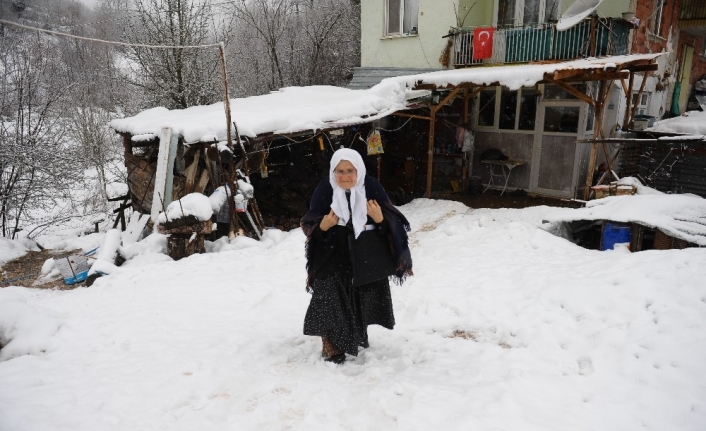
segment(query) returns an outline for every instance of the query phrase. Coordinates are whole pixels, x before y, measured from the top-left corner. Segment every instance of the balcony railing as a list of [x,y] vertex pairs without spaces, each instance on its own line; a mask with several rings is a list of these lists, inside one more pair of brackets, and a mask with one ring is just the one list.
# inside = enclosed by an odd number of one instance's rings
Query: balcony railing
[[567,60],[599,56],[628,54],[629,48],[629,30],[633,28],[631,24],[621,19],[612,19],[597,19],[593,30],[594,36],[593,51],[591,51],[591,35],[592,25],[589,18],[564,31],[557,31],[555,23],[500,29],[495,30],[492,58],[484,60],[473,60],[473,28],[458,29],[455,38],[455,67],[463,67],[486,63],[512,63],[551,60]]
[[679,13],[679,26],[685,26],[694,25],[701,26],[706,25],[706,3],[702,0],[682,0]]

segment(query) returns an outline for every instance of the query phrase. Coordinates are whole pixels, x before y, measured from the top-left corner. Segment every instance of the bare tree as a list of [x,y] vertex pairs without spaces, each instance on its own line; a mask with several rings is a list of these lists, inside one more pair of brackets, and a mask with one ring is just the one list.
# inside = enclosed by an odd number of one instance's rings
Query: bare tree
[[35,34],[7,32],[0,42],[0,67],[3,71],[4,79],[0,80],[0,114],[3,118],[0,122],[0,229],[4,237],[14,237],[23,224],[32,220],[32,212],[41,211],[49,212],[64,194],[68,181],[71,162],[64,156],[62,118],[56,110],[71,89],[58,85],[56,78],[61,72],[60,62],[54,55],[52,40]]
[[[237,31],[231,52],[233,57],[239,60],[234,63],[235,75],[241,79],[237,94],[245,95],[260,94],[290,85],[344,85],[350,78],[353,67],[358,65],[360,60],[359,39],[359,3],[348,0],[251,0],[233,2],[232,6],[237,19]],[[264,68],[262,62],[267,60],[269,68]],[[262,85],[263,79],[268,84]],[[266,79],[261,76],[267,74]]]
[[[131,82],[143,90],[148,97],[148,102],[151,106],[162,105],[171,108],[185,108],[190,106],[207,104],[222,99],[217,49],[149,49],[137,47],[129,51],[128,57],[138,66],[137,75]],[[130,31],[126,36],[128,41],[147,45],[194,46],[215,43],[218,34],[224,36],[224,32],[217,33],[220,24],[215,21],[208,0],[136,0],[134,13],[128,24]]]

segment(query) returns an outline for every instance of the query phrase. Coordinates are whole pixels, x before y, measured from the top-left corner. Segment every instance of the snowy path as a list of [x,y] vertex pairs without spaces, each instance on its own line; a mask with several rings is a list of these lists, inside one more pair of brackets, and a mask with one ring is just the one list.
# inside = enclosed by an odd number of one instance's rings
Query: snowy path
[[[420,199],[402,208],[412,223],[411,243],[416,275],[392,290],[398,327],[393,331],[370,327],[370,348],[340,367],[320,360],[320,340],[300,334],[309,297],[304,288],[303,235],[299,229],[280,235],[279,242],[266,249],[258,244],[238,250],[195,256],[183,261],[124,267],[90,287],[69,291],[44,291],[14,287],[0,290],[0,328],[7,338],[9,316],[39,316],[24,334],[2,351],[0,366],[0,430],[273,430],[290,429],[313,430],[702,430],[706,425],[706,330],[706,249],[632,253],[588,251],[536,228],[546,213],[556,209],[541,207],[518,210],[471,210],[458,203]],[[24,352],[33,353],[7,359],[8,351]]]

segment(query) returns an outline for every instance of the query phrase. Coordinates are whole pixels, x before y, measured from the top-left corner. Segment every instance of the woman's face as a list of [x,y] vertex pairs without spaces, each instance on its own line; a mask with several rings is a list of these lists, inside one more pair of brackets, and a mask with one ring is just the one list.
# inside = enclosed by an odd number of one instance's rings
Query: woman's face
[[357,181],[357,171],[353,164],[346,160],[341,160],[335,168],[334,171],[334,175],[337,185],[343,189],[348,190],[354,187]]

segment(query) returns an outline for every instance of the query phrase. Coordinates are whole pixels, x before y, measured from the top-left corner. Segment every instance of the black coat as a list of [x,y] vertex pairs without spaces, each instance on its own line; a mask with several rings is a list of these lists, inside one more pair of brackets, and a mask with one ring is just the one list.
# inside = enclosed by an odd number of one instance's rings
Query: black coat
[[[327,177],[319,183],[313,194],[310,204],[310,209],[301,220],[301,226],[307,238],[306,252],[308,277],[307,282],[308,290],[313,281],[326,265],[333,264],[332,260],[350,259],[346,251],[341,252],[343,241],[347,241],[345,227],[335,227],[330,230],[331,234],[326,235],[320,230],[319,225],[323,217],[330,212],[333,198],[333,189]],[[388,234],[397,268],[395,279],[400,284],[405,280],[407,276],[412,275],[412,262],[407,233],[410,229],[409,222],[401,212],[391,204],[384,189],[377,179],[366,175],[365,182],[366,199],[375,199],[381,207],[384,218],[382,232]],[[369,218],[368,222],[373,223]]]

